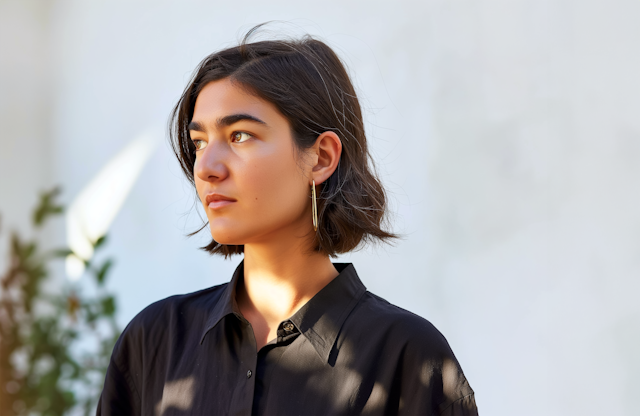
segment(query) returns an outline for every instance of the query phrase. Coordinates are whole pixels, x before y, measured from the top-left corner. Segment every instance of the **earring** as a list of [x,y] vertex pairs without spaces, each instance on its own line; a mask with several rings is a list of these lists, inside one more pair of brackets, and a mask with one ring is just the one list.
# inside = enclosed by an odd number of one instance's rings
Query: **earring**
[[317,231],[318,225],[317,211],[316,196],[315,182],[316,181],[312,180],[313,184],[312,185],[312,217],[313,221],[314,231]]

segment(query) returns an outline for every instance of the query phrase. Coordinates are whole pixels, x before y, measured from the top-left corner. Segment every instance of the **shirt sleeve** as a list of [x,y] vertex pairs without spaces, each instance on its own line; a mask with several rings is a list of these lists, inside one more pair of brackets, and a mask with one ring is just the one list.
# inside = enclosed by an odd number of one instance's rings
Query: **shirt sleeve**
[[131,341],[128,336],[127,329],[123,333],[114,348],[105,378],[104,386],[97,406],[96,415],[101,416],[130,415],[141,415],[141,401],[139,392],[135,385],[131,376],[131,371],[138,372],[135,368],[130,368],[137,361],[132,355]]
[[455,401],[440,414],[443,416],[478,416],[478,412],[473,393],[472,393]]
[[[453,374],[441,371],[442,367],[437,365],[418,373],[419,377],[415,378],[413,374],[407,373],[403,381],[403,386],[401,390],[399,414],[406,415],[461,416],[479,416],[473,392],[461,370]],[[427,372],[432,377],[425,378]]]
[[460,366],[450,349],[450,355],[442,361],[442,365],[438,367],[436,373],[441,379],[437,384],[442,386],[442,401],[439,407],[439,411],[438,415],[447,416],[478,416],[478,412],[473,391],[470,386]]
[[413,326],[416,330],[409,338],[405,345],[401,367],[397,381],[400,387],[399,413],[406,415],[459,416],[477,416],[478,412],[474,397],[474,393],[465,376],[459,363],[444,336],[429,323],[424,323],[417,321]]

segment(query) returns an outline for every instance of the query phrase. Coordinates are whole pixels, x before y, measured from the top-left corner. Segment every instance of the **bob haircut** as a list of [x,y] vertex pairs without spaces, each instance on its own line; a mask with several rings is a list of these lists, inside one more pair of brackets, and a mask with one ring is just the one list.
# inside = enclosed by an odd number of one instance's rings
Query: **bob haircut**
[[[289,122],[296,150],[309,149],[321,133],[332,130],[342,141],[342,152],[336,171],[321,185],[317,201],[319,225],[314,237],[314,249],[325,253],[331,257],[354,250],[363,243],[389,240],[398,237],[380,227],[386,223],[386,194],[376,176],[368,149],[360,105],[346,69],[334,51],[324,43],[307,35],[297,40],[279,40],[248,43],[249,38],[260,25],[250,30],[239,45],[208,55],[197,67],[192,78],[175,107],[169,120],[171,145],[185,175],[195,188],[194,175],[195,147],[190,137],[188,126],[193,116],[196,99],[204,86],[213,81],[228,78],[251,94],[272,103]],[[244,252],[244,245],[223,245],[214,240],[202,250],[227,256]],[[201,228],[188,235],[193,235],[206,227],[206,222]]]

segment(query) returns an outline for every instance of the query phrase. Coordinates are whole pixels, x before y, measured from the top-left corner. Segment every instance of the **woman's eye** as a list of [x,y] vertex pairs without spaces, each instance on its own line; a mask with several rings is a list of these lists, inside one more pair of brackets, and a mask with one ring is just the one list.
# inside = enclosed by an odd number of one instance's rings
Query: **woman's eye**
[[207,144],[204,140],[193,140],[194,145],[196,149],[196,151],[201,150],[205,148]]
[[234,132],[231,137],[232,142],[236,143],[240,143],[245,141],[252,137],[249,133],[238,131],[240,132]]

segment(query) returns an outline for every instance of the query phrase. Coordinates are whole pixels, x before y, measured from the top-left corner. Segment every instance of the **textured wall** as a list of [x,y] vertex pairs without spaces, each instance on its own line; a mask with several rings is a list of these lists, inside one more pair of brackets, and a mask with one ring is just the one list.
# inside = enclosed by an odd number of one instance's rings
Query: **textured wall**
[[[1,63],[0,74],[0,211],[9,213],[3,222],[14,221],[35,201],[34,190],[51,183],[63,183],[67,202],[121,149],[143,131],[163,131],[168,114],[196,64],[208,53],[235,42],[253,24],[274,19],[289,21],[285,30],[313,32],[337,48],[354,75],[366,112],[367,127],[375,158],[393,203],[395,229],[406,236],[396,247],[369,249],[341,258],[354,263],[369,290],[432,321],[448,338],[476,392],[482,415],[632,415],[640,411],[634,396],[640,387],[635,375],[640,369],[640,303],[636,299],[640,286],[640,163],[640,100],[639,3],[630,1],[439,1],[411,2],[268,2],[245,2],[242,10],[223,2],[51,2],[0,2]],[[198,223],[197,214],[189,214],[192,196],[159,132],[159,145],[113,225],[107,251],[118,259],[110,284],[120,297],[120,321],[124,324],[144,306],[168,295],[196,290],[228,280],[238,260],[212,259],[195,249],[204,239],[182,237]],[[65,241],[60,231],[50,238]]]

